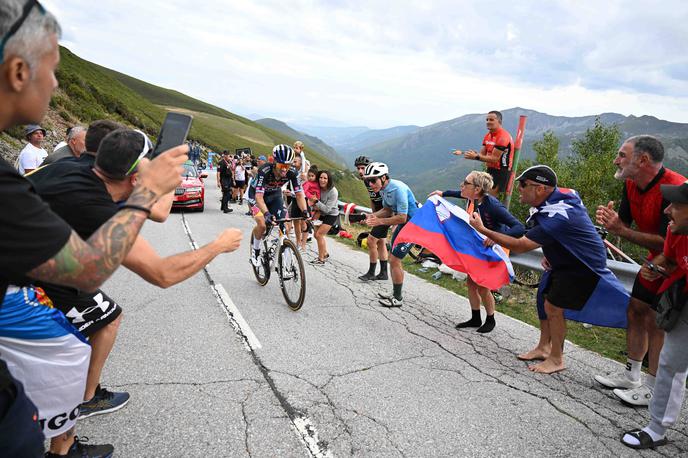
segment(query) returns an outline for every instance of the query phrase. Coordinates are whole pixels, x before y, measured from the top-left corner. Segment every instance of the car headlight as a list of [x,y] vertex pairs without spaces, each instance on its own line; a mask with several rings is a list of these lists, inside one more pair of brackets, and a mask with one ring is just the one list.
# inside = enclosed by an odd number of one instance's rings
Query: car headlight
[[202,189],[201,187],[190,187],[185,189],[185,191],[188,193],[199,193],[203,190]]

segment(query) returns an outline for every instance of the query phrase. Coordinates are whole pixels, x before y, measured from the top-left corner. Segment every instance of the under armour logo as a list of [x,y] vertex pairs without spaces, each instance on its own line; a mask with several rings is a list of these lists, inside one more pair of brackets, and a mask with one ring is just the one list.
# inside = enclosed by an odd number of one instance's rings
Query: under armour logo
[[88,314],[97,309],[100,309],[103,313],[107,310],[110,305],[110,301],[104,301],[102,293],[98,293],[93,299],[96,303],[96,305],[87,308],[80,312],[74,307],[65,315],[70,318],[73,324],[85,322],[84,316]]

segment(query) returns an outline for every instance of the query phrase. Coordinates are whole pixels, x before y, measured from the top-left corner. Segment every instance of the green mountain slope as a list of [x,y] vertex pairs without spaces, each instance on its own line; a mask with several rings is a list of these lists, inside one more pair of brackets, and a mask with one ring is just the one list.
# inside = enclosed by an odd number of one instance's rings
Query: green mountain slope
[[[61,47],[61,63],[56,75],[60,86],[51,100],[51,108],[45,120],[45,127],[49,130],[48,143],[53,145],[62,139],[65,125],[86,124],[98,119],[109,118],[143,130],[152,136],[156,136],[167,110],[184,111],[193,114],[194,121],[189,137],[215,150],[249,147],[257,154],[267,154],[275,144],[282,143],[292,144],[296,139],[209,104],[172,90],[161,88],[81,59],[69,50]],[[366,202],[367,194],[363,185],[352,172],[317,152],[311,151],[308,159],[321,168],[332,171],[343,200]],[[11,160],[11,155],[4,151],[17,150],[21,142],[21,129],[14,129],[0,136],[0,144],[4,143],[3,154]]]

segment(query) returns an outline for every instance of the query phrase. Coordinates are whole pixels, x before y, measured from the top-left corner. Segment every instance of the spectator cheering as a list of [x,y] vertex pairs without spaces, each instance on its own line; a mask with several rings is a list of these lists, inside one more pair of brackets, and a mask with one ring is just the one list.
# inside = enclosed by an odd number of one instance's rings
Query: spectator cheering
[[314,265],[323,265],[329,256],[327,249],[326,237],[330,229],[336,222],[339,214],[338,201],[338,191],[334,184],[333,178],[329,171],[320,170],[317,174],[316,178],[320,189],[320,198],[312,196],[308,198],[308,204],[320,212],[320,219],[322,223],[315,231],[314,237],[316,238],[318,250],[318,257],[311,262]]
[[371,227],[397,225],[390,241],[393,247],[390,263],[393,288],[393,294],[380,294],[379,303],[386,307],[401,307],[403,303],[402,291],[404,276],[402,261],[407,254],[412,244],[408,243],[400,243],[394,246],[394,240],[403,227],[413,216],[417,210],[417,202],[411,190],[405,183],[390,178],[387,165],[379,162],[372,162],[365,168],[364,177],[367,186],[373,191],[382,195],[382,209],[375,212],[366,218],[366,223]]
[[[387,236],[389,229],[389,225],[380,225],[372,228],[368,237],[367,244],[369,256],[369,270],[364,274],[358,277],[361,281],[380,280],[388,280],[388,271],[387,267],[389,254],[387,248]],[[368,180],[364,180],[368,191],[373,212],[379,211],[383,208],[382,203],[382,196],[380,192],[376,192],[372,190]],[[371,162],[369,158],[365,156],[360,156],[355,159],[354,164],[359,175],[363,180],[366,167]],[[376,276],[375,272],[379,260],[380,270]]]
[[28,142],[19,154],[17,163],[18,165],[18,170],[20,174],[26,174],[36,169],[41,165],[48,154],[46,150],[41,147],[46,135],[46,131],[38,125],[32,124],[25,127],[25,137]]
[[79,158],[86,150],[86,134],[87,130],[82,126],[75,126],[70,129],[67,138],[67,143],[59,148],[58,148],[44,160],[42,165],[46,165],[57,161],[64,158]]
[[493,178],[493,187],[490,193],[496,197],[501,192],[505,192],[510,178],[512,163],[513,141],[511,135],[502,126],[502,114],[498,111],[490,111],[486,117],[486,124],[488,131],[484,138],[481,150],[478,152],[471,150],[464,152],[458,150],[453,153],[457,155],[464,154],[465,159],[472,159],[487,163],[487,171]]
[[[557,188],[557,176],[551,168],[540,164],[526,169],[518,178],[521,202],[534,208],[529,219],[533,226],[524,237],[516,238],[486,228],[478,211],[470,216],[470,224],[482,234],[515,253],[521,253],[542,247],[545,258],[543,266],[548,270],[542,280],[538,299],[545,307],[538,307],[540,323],[540,341],[534,349],[517,357],[527,361],[541,359],[545,360],[528,368],[533,371],[550,374],[564,369],[563,348],[566,331],[564,311],[581,311],[573,317],[588,319],[593,324],[621,327],[625,324],[625,311],[629,296],[606,266],[606,252],[603,242],[593,225],[584,206],[575,193]],[[594,292],[596,301],[587,304]]]
[[[474,209],[479,213],[486,228],[514,237],[521,237],[525,231],[524,225],[511,215],[501,202],[487,193],[493,188],[492,176],[485,172],[472,172],[464,179],[460,190],[435,191],[429,195],[438,195],[442,197],[454,197],[463,198],[474,202]],[[468,296],[472,314],[471,319],[456,325],[457,329],[472,327],[476,327],[478,333],[487,333],[493,330],[496,324],[494,317],[495,307],[495,300],[489,288],[478,285],[469,275],[467,278]],[[486,322],[482,323],[480,312],[481,301],[486,310]],[[486,238],[484,242],[485,246],[490,246],[494,244],[493,240]]]
[[[613,210],[614,202],[597,208],[596,221],[610,232],[649,250],[647,258],[649,262],[662,251],[669,220],[664,210],[668,205],[661,192],[661,185],[667,184],[676,185],[684,182],[685,178],[679,174],[663,167],[664,149],[660,141],[650,136],[638,136],[627,139],[620,148],[614,163],[618,168],[614,178],[625,180],[619,212]],[[628,310],[627,342],[628,360],[625,371],[619,374],[599,375],[594,377],[600,384],[613,389],[614,394],[629,405],[647,406],[652,396],[652,390],[665,333],[655,324],[655,315],[657,292],[662,284],[661,277],[651,281],[639,274],[634,283]],[[646,353],[648,353],[649,367],[645,385],[641,381],[641,365]],[[632,222],[636,222],[637,230],[630,227]]]

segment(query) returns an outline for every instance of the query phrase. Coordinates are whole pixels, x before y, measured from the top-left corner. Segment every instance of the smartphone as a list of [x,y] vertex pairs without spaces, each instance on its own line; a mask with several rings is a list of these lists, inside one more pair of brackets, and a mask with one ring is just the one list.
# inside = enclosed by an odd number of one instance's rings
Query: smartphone
[[185,143],[192,123],[193,117],[189,115],[175,112],[168,112],[160,131],[155,146],[151,155],[151,159],[157,156],[168,149],[181,145]]
[[648,269],[661,275],[662,276],[666,277],[667,275],[666,271],[653,263],[649,261],[645,261],[645,265],[649,268]]

